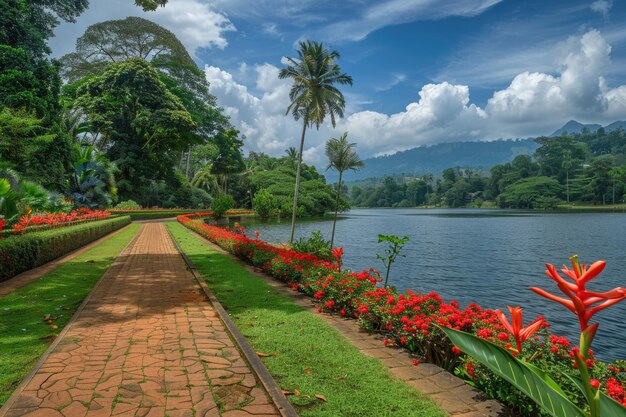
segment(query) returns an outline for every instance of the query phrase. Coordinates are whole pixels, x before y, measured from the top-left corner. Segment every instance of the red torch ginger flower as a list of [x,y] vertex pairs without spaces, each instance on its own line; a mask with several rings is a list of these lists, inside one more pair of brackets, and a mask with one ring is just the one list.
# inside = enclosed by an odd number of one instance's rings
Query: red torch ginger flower
[[511,314],[511,324],[501,310],[495,310],[496,315],[502,324],[513,336],[516,342],[517,353],[521,353],[522,347],[522,343],[530,338],[535,332],[539,330],[544,323],[544,318],[539,317],[527,326],[523,327],[522,307],[513,307],[507,306]]
[[340,269],[341,271],[342,261],[342,257],[344,253],[344,251],[342,247],[338,247],[340,248],[333,248],[332,251],[332,255],[335,259],[337,263],[339,271]]
[[[574,269],[569,269],[565,265],[561,271],[574,282],[570,282],[561,277],[554,266],[550,264],[546,264],[547,269],[546,274],[557,283],[558,287],[569,299],[556,296],[540,288],[530,288],[535,292],[544,297],[557,302],[563,305],[578,316],[581,329],[584,332],[589,326],[589,321],[594,314],[606,308],[623,300],[626,296],[626,289],[622,288],[618,288],[602,293],[591,292],[586,290],[586,284],[597,276],[602,272],[606,265],[606,261],[598,261],[587,267],[587,265],[578,263],[577,255],[571,258]],[[602,303],[593,307],[595,303]]]

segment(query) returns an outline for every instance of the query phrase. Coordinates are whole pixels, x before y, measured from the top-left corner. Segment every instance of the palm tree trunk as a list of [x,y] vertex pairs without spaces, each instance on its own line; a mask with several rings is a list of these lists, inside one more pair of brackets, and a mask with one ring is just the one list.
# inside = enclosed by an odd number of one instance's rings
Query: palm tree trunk
[[615,178],[613,178],[612,196],[612,204],[615,205]]
[[330,245],[331,249],[332,249],[334,241],[334,237],[335,233],[336,223],[338,212],[338,208],[340,197],[342,181],[342,176],[343,172],[341,171],[340,170],[339,175],[338,188],[337,193],[335,209],[333,224],[331,236],[331,241]]
[[303,149],[306,129],[308,121],[306,115],[303,122],[303,126],[300,144],[298,157],[298,161],[296,173],[296,179],[295,183],[293,204],[292,217],[290,236],[290,245],[293,241],[295,228],[298,194],[299,188]]
[[567,170],[566,173],[566,178],[567,176],[566,183],[567,199],[567,203],[571,202],[570,201],[569,188],[569,170]]
[[185,175],[187,179],[190,179],[189,175],[190,165],[190,148],[189,146],[187,153],[186,166]]

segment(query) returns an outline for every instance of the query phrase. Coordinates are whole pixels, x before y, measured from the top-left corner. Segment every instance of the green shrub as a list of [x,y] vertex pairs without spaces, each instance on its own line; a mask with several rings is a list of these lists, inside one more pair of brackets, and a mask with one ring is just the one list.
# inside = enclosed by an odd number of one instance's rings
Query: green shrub
[[0,282],[5,281],[20,273],[44,264],[81,247],[97,239],[130,223],[130,216],[123,216],[56,229],[11,237],[0,240]]
[[127,200],[122,202],[121,202],[114,207],[115,210],[131,210],[140,209],[142,208],[138,203],[133,200]]
[[213,217],[216,219],[220,219],[224,214],[234,206],[234,200],[232,196],[223,194],[214,198],[211,209],[213,213]]
[[307,253],[315,255],[320,259],[329,260],[333,259],[329,241],[324,240],[320,230],[311,233],[311,237],[307,238],[303,237],[298,240],[293,242],[292,247],[295,250],[302,253]]
[[256,213],[261,219],[265,220],[269,218],[273,215],[277,205],[276,199],[270,192],[265,189],[261,189],[255,193],[254,198],[254,209]]

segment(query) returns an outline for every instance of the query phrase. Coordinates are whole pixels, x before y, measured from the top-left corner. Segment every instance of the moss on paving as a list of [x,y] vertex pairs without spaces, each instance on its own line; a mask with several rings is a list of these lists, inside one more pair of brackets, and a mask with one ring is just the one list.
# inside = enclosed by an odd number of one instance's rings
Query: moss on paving
[[[283,390],[293,391],[297,389],[301,394],[288,396],[302,417],[355,417],[359,416],[378,417],[396,416],[401,417],[436,417],[447,415],[424,396],[404,383],[391,377],[388,370],[378,360],[366,357],[334,329],[319,318],[295,304],[229,257],[217,251],[180,224],[172,223],[167,226],[220,301],[232,316],[238,327],[250,342],[256,351],[272,355],[261,359]],[[322,394],[328,401],[317,399],[316,394]]]
[[[66,324],[99,279],[139,229],[140,225],[133,224],[114,236],[75,258],[59,266],[42,277],[0,299],[0,406],[4,403]],[[48,315],[51,322],[47,323],[43,318]]]

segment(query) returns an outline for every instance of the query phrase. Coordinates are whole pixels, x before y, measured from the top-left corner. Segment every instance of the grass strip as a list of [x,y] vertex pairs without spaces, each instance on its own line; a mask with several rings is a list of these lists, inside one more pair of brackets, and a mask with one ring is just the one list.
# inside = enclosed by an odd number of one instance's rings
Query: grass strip
[[[228,310],[238,327],[256,350],[271,355],[261,358],[282,389],[292,391],[297,390],[302,394],[288,396],[302,417],[350,417],[354,416],[383,417],[393,416],[404,417],[437,417],[447,415],[427,398],[402,382],[394,379],[380,361],[365,356],[333,328],[319,318],[292,302],[228,256],[219,252],[178,223],[171,223],[167,226],[220,301]],[[322,394],[328,402],[315,398],[316,394]]]
[[[70,261],[59,266],[39,279],[5,296],[0,298],[0,373],[0,406],[4,403],[66,324],[96,283],[141,227],[137,224],[132,224],[121,232]],[[50,322],[43,320],[48,314]]]

